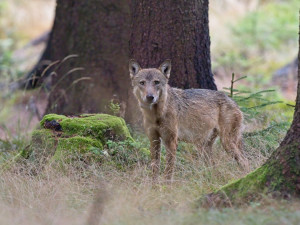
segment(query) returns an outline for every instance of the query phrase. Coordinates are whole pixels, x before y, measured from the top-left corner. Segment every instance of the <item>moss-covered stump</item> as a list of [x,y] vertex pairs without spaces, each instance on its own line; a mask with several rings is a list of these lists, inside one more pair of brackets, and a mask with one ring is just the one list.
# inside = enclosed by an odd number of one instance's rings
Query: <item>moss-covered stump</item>
[[44,116],[44,117],[40,123],[40,129],[35,130],[32,135],[32,142],[30,147],[27,151],[23,152],[23,156],[34,161],[45,162],[45,160],[56,161],[60,161],[69,162],[78,159],[84,162],[94,160],[99,161],[105,157],[105,153],[103,149],[108,140],[116,141],[133,140],[123,119],[118,117],[105,114],[85,114],[78,116],[68,116],[53,114],[49,114]]

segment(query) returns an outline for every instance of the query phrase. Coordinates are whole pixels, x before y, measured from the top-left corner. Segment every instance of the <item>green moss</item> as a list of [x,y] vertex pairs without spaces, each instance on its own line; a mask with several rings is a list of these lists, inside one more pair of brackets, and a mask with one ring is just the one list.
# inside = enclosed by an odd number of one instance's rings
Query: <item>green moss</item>
[[101,153],[101,149],[103,149],[101,142],[91,138],[90,137],[74,136],[75,137],[65,138],[60,138],[57,144],[56,151],[52,159],[55,160],[59,160],[63,159],[65,161],[69,161],[73,159],[88,159],[86,158],[94,159],[98,157]]
[[225,193],[228,196],[232,199],[243,198],[251,195],[255,193],[260,193],[264,192],[265,189],[266,191],[266,183],[270,170],[268,164],[266,164],[261,167],[248,174],[248,175],[243,178],[239,179],[228,184],[224,186],[219,190],[217,192]]
[[110,139],[114,139],[121,140],[128,138],[132,139],[124,120],[122,118],[105,114],[84,114],[78,117],[68,117],[61,115],[53,114],[49,114],[44,116],[43,120],[40,123],[43,128],[46,121],[50,121],[55,120],[61,124],[64,135],[71,135],[88,136],[100,140],[104,144],[106,140]]
[[140,148],[140,150],[141,154],[149,158],[151,157],[151,153],[149,149],[145,148]]
[[[44,116],[40,124],[42,128],[33,132],[32,137],[32,143],[30,148],[22,153],[23,157],[31,159],[47,159],[51,158],[51,162],[57,161],[72,162],[78,160],[86,162],[90,162],[90,160],[97,161],[102,160],[104,155],[103,150],[103,146],[107,144],[110,141],[122,141],[129,142],[133,141],[125,122],[122,118],[105,114],[84,114],[77,117],[53,114],[49,114]],[[45,122],[54,120],[59,123],[62,129],[58,131],[51,127],[45,126]]]
[[46,114],[40,122],[40,125],[43,126],[44,126],[45,122],[48,121],[55,120],[59,122],[65,119],[67,119],[67,117],[63,115],[51,114],[47,114],[47,116]]
[[39,129],[34,131],[33,130],[32,136],[32,140],[34,143],[35,144],[39,144],[43,142],[43,146],[45,144],[47,144],[47,147],[52,147],[54,144],[53,132],[51,130],[43,129]]
[[[290,174],[284,175],[282,163],[278,163],[278,159],[271,157],[266,163],[259,168],[250,173],[246,176],[242,178],[232,182],[224,186],[214,193],[217,194],[225,194],[231,201],[236,202],[240,202],[246,199],[250,200],[265,194],[273,193],[290,194],[295,194],[297,189],[295,185],[296,181],[295,175],[297,176],[297,173],[299,173],[299,169],[295,174],[291,167]],[[291,162],[287,162],[291,165]]]

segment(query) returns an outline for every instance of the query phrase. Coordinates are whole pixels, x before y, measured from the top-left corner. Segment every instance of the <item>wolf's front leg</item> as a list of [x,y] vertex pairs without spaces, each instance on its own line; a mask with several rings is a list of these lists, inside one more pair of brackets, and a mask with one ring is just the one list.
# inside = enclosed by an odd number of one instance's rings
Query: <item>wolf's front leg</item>
[[166,160],[165,177],[166,181],[171,182],[172,182],[174,170],[176,158],[177,142],[177,137],[172,137],[167,141],[165,142],[166,152]]
[[149,134],[150,145],[151,157],[151,164],[153,180],[156,183],[159,175],[160,165],[161,145],[161,141],[159,136],[158,133],[154,132],[151,132],[151,134]]

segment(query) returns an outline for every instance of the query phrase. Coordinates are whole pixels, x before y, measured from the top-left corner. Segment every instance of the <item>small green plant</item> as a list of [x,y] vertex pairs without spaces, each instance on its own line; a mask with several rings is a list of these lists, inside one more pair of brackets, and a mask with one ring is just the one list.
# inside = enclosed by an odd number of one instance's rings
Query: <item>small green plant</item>
[[111,157],[112,161],[116,164],[118,168],[125,169],[125,168],[133,166],[137,164],[147,164],[150,159],[150,152],[143,142],[138,141],[134,141],[130,139],[127,139],[123,141],[116,142],[109,140],[107,141],[106,148],[104,151],[107,155]]
[[237,79],[235,79],[235,75],[236,74],[232,73],[231,86],[228,88],[223,88],[227,91],[225,91],[228,95],[230,97],[235,100],[240,107],[246,117],[247,120],[251,119],[258,116],[261,112],[260,109],[261,109],[267,106],[276,104],[281,103],[283,102],[281,101],[271,101],[263,96],[263,94],[268,93],[274,92],[276,91],[272,89],[262,90],[255,92],[248,91],[236,89],[234,86],[235,83],[244,79],[248,77],[247,76],[243,76]]
[[118,116],[120,112],[120,105],[119,103],[115,103],[114,100],[111,100],[108,106],[109,110],[112,115]]
[[[229,97],[235,100],[240,107],[243,112],[245,117],[246,127],[254,127],[254,131],[250,129],[250,131],[245,131],[243,135],[244,139],[244,148],[251,159],[253,153],[253,149],[257,149],[260,153],[262,157],[268,157],[274,149],[276,149],[281,138],[283,138],[285,133],[289,126],[289,122],[284,122],[280,119],[276,120],[274,118],[273,111],[265,107],[277,104],[282,103],[282,101],[276,100],[269,100],[264,94],[275,93],[275,90],[269,90],[271,89],[256,91],[254,92],[246,90],[241,90],[236,88],[235,85],[237,82],[247,78],[247,76],[243,76],[235,80],[235,75],[236,74],[232,73],[231,86],[228,88],[224,88]],[[281,109],[278,106],[277,110]],[[260,126],[260,130],[257,130]]]

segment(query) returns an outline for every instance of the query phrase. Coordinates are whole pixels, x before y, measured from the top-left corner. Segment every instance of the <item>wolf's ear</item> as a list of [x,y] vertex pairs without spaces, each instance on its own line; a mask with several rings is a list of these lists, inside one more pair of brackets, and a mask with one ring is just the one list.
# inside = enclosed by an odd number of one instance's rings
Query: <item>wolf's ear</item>
[[139,64],[133,59],[132,58],[129,62],[129,70],[131,79],[138,73],[141,68]]
[[165,75],[167,79],[169,79],[171,70],[171,60],[168,59],[166,60],[160,65],[159,70]]

